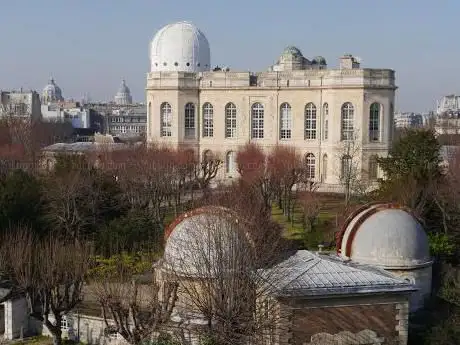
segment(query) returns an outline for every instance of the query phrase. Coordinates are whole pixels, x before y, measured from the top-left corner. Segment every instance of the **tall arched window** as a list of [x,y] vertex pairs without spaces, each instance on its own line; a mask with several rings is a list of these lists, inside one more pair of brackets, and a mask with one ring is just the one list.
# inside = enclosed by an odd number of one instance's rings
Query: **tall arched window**
[[283,103],[280,107],[280,139],[289,139],[291,138],[292,126],[292,115],[291,106],[287,103]]
[[264,137],[264,108],[262,104],[260,103],[254,103],[251,108],[251,137],[254,139],[263,139]]
[[316,139],[316,106],[312,103],[308,103],[305,107],[305,115],[304,113],[305,122],[304,126],[305,130],[305,139]]
[[379,141],[380,139],[380,113],[381,105],[378,103],[372,103],[370,107],[369,118],[369,141]]
[[323,140],[328,140],[328,136],[329,112],[329,108],[328,103],[324,103],[323,108],[323,114],[324,118],[323,127]]
[[231,175],[232,174],[236,172],[236,155],[234,151],[228,151],[226,155],[226,173]]
[[171,137],[172,135],[172,109],[170,104],[166,102],[165,102],[161,104],[160,109],[160,114],[161,120],[160,126],[161,136],[164,137]]
[[184,122],[185,132],[185,137],[190,138],[195,138],[195,105],[192,103],[187,103],[185,106]]
[[[393,103],[390,103],[389,112],[390,117],[391,121],[391,123],[394,123],[394,108]],[[390,142],[393,141],[394,136],[394,132],[395,126],[390,126],[394,129],[392,130],[390,130],[389,136]]]
[[203,106],[203,137],[213,137],[213,106],[209,103],[205,103]]
[[228,103],[225,107],[225,137],[228,138],[235,138],[237,134],[237,113],[235,104],[231,103]]
[[368,171],[369,176],[369,180],[373,181],[378,179],[378,168],[377,157],[375,156],[371,156],[369,159],[369,168],[368,166],[369,173]]
[[352,104],[348,102],[342,105],[341,112],[341,140],[352,140],[354,135],[354,108]]
[[315,157],[312,153],[308,153],[305,157],[306,173],[306,177],[309,179],[313,179],[315,178],[316,162]]
[[323,155],[322,170],[322,182],[325,182],[327,180],[328,158],[327,154],[325,154]]
[[151,119],[153,115],[152,112],[152,106],[150,101],[148,104],[147,119],[146,128],[148,133],[150,133],[151,129],[150,128],[150,120],[148,119]]
[[341,160],[341,179],[347,181],[349,181],[352,177],[352,172],[353,174],[352,167],[352,160],[350,156],[348,155],[344,155]]

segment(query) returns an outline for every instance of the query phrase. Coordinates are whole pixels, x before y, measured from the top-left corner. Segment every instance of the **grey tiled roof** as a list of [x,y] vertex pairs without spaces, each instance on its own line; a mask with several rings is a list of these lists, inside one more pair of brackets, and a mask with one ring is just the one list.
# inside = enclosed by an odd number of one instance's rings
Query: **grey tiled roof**
[[126,144],[118,143],[113,143],[101,144],[90,142],[77,142],[73,143],[56,143],[52,145],[45,147],[43,151],[62,152],[78,152],[95,151],[101,149],[110,149],[108,150],[124,149],[128,147]]
[[313,253],[305,250],[300,250],[273,269],[283,271],[282,277],[276,284],[276,294],[283,296],[312,296],[329,295],[352,294],[361,294],[383,292],[412,291],[416,290],[414,286],[408,282],[398,278],[380,269],[368,266],[359,266],[342,260],[336,256]]

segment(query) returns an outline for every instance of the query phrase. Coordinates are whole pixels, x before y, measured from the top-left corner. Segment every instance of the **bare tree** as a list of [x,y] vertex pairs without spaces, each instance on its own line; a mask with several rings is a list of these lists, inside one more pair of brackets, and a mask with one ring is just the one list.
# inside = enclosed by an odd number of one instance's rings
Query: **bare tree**
[[57,164],[52,174],[48,174],[43,177],[44,186],[43,190],[43,194],[46,216],[53,228],[61,235],[76,240],[80,238],[84,229],[91,221],[91,215],[87,208],[88,198],[91,191],[91,181],[86,160],[84,156],[78,155],[67,155],[63,154],[57,157]]
[[222,161],[216,154],[212,154],[209,150],[207,155],[206,153],[201,162],[197,162],[195,172],[195,181],[197,182],[199,189],[205,193],[205,198],[209,193],[209,187],[212,180],[216,177],[219,170],[222,165]]
[[140,344],[144,341],[151,340],[166,332],[177,297],[177,284],[158,281],[154,271],[142,276],[136,275],[138,268],[123,260],[123,256],[118,256],[113,265],[98,267],[92,270],[90,287],[102,309],[103,318],[107,328],[119,334],[130,344]]
[[52,334],[54,345],[62,344],[61,323],[63,316],[75,308],[82,300],[82,289],[87,271],[90,265],[90,252],[88,246],[73,242],[64,242],[55,236],[38,239],[33,236],[31,230],[26,228],[15,228],[2,239],[0,250],[1,255],[0,271],[5,272],[12,282],[14,287],[26,297],[29,315],[42,322]]
[[277,191],[274,185],[267,167],[268,157],[259,146],[251,143],[245,145],[242,149],[237,152],[236,162],[238,171],[241,177],[240,183],[247,188],[256,190],[260,195],[265,204],[266,212],[272,211],[271,210],[273,199]]
[[256,343],[273,336],[278,323],[279,313],[276,312],[276,303],[269,303],[276,284],[282,277],[282,272],[275,270],[264,270],[281,257],[272,241],[263,246],[260,242],[256,244],[247,229],[252,227],[230,210],[217,207],[208,207],[205,213],[190,217],[186,221],[186,233],[172,234],[165,249],[164,267],[175,276],[175,281],[179,282],[179,298],[176,311],[183,320],[202,318],[205,325],[198,330],[201,336],[211,340],[216,344],[239,344]]
[[292,216],[293,192],[294,185],[298,187],[311,177],[307,172],[306,168],[301,156],[294,147],[278,146],[268,155],[268,160],[267,164],[273,190],[278,195],[279,205],[283,210],[284,215],[286,215],[290,221]]
[[354,132],[351,138],[347,140],[343,140],[340,144],[338,155],[338,159],[340,163],[340,173],[339,178],[341,186],[342,185],[345,198],[345,203],[348,207],[351,197],[356,194],[361,195],[367,192],[368,186],[363,177],[361,161],[362,161],[362,148],[358,132]]

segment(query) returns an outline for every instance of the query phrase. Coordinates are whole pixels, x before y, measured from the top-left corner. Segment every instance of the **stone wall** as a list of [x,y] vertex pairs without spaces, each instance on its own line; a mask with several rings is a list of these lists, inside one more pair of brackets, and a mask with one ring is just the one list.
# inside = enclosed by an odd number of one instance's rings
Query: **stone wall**
[[290,311],[288,319],[290,327],[279,344],[312,345],[339,344],[348,345],[362,344],[401,345],[407,345],[408,305],[407,297],[401,298],[388,298],[375,296],[374,299],[351,298],[347,300],[333,299],[328,299],[312,301],[303,301],[291,302],[281,305],[285,312]]

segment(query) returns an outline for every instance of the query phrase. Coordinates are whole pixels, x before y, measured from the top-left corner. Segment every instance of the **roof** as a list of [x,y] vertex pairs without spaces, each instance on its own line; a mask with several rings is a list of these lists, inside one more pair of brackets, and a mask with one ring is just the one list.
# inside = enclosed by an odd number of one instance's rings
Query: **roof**
[[359,208],[353,212],[343,225],[338,239],[337,248],[342,257],[360,263],[390,269],[407,269],[431,265],[432,261],[430,254],[428,237],[422,226],[411,210],[393,203],[372,203]]
[[126,149],[128,146],[122,143],[106,143],[102,144],[90,142],[77,142],[73,143],[56,143],[52,145],[48,146],[43,149],[44,151],[53,152],[83,152],[94,151],[100,149],[104,149],[117,150]]
[[417,289],[410,283],[400,279],[380,269],[369,266],[359,266],[350,262],[346,262],[342,260],[337,256],[325,255],[314,253],[304,250],[299,250],[293,255],[272,269],[280,269],[286,272],[275,288],[277,291],[274,295],[283,296],[296,296],[300,297],[317,296],[358,294],[370,294],[384,292],[410,292]]

